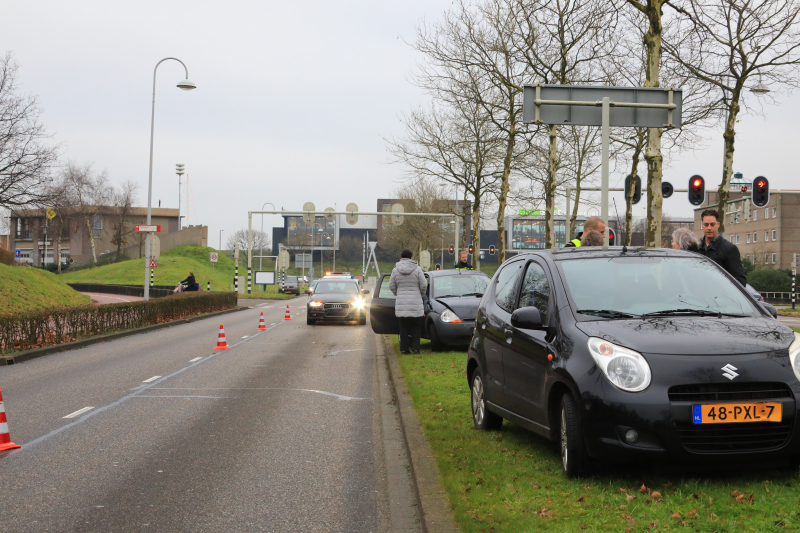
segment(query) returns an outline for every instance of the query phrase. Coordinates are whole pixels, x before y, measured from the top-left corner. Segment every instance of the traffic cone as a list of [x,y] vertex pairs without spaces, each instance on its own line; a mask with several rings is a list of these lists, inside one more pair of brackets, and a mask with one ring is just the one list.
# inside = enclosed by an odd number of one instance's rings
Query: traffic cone
[[0,451],[3,451],[13,449],[20,448],[21,446],[11,442],[8,427],[7,420],[3,404],[2,393],[0,390]]
[[218,343],[214,349],[230,349],[226,342],[225,332],[223,324],[220,324],[220,327],[218,337]]
[[287,304],[285,315],[283,320],[292,320],[290,314],[289,304]]
[[263,311],[262,311],[260,316],[259,325],[257,329],[257,331],[265,331],[267,330],[264,319]]

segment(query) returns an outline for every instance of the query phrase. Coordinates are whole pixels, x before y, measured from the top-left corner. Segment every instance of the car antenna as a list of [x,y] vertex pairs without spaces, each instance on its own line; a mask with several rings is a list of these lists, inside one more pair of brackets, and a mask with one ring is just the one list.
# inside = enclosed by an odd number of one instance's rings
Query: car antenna
[[[617,223],[619,223],[619,215],[616,204],[615,198],[611,200],[613,201],[615,210]],[[623,244],[622,253],[622,254],[626,254],[627,252],[627,246]],[[626,227],[626,234],[628,230]]]

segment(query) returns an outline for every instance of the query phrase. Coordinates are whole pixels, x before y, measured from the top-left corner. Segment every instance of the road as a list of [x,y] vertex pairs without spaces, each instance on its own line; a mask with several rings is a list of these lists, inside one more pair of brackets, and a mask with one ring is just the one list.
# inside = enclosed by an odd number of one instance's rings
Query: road
[[[283,321],[285,302],[263,303],[261,307],[45,357],[0,369],[0,381],[13,442],[24,445],[21,450],[0,453],[0,528],[3,532],[106,531],[195,532],[205,531],[348,532],[390,531],[387,489],[375,337],[369,326],[306,326],[304,297],[291,302],[293,321]],[[221,318],[231,350],[214,350]],[[261,309],[269,331],[255,332]]]
[[101,293],[81,292],[85,295],[90,296],[95,305],[127,302],[142,301],[144,297],[123,295],[118,295]]

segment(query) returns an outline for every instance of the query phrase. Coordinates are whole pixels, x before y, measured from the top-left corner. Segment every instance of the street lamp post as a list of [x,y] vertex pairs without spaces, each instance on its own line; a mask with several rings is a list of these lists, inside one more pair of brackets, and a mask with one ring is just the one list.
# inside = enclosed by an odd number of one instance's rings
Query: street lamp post
[[[263,228],[264,214],[262,213],[261,229],[260,242],[261,240],[260,256],[263,256]],[[264,206],[271,205],[273,210],[276,210],[274,206],[271,202],[265,202],[262,206],[262,211],[264,210]],[[263,265],[263,257],[259,257],[259,269],[261,272]]]
[[183,164],[176,164],[176,173],[179,177],[179,187],[178,208],[178,212],[179,226],[178,231],[181,231],[182,227],[181,214],[180,216],[181,210],[181,182],[182,176],[185,172],[184,167],[186,166]]
[[[150,151],[148,188],[147,220],[146,224],[151,225],[152,191],[153,148],[155,97],[157,67],[163,62],[171,59],[177,61],[183,65],[186,73],[186,78],[177,84],[177,87],[183,90],[191,90],[196,88],[196,85],[188,79],[188,69],[182,61],[176,58],[169,57],[161,60],[157,63],[154,69],[152,106],[151,113],[151,128]],[[145,265],[144,294],[143,292],[145,302],[149,300],[149,256],[151,249],[152,234],[148,231],[146,241],[146,252],[147,250]]]

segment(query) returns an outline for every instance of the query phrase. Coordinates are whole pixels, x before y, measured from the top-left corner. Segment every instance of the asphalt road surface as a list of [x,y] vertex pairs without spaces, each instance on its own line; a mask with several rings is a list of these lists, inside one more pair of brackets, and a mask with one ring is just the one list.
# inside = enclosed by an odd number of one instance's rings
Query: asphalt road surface
[[127,302],[142,301],[143,297],[136,296],[120,295],[100,293],[83,292],[82,294],[90,296],[94,305],[101,304],[122,303]]
[[[0,454],[0,528],[1,532],[97,531],[206,532],[210,531],[345,532],[389,531],[389,508],[381,433],[381,406],[374,334],[368,326],[306,326],[304,297],[291,301],[293,321],[283,321],[286,302],[263,303],[261,307],[118,340],[0,368],[0,379],[12,440],[24,448]],[[230,350],[215,350],[220,320],[224,323]],[[255,331],[261,309],[269,331]]]

